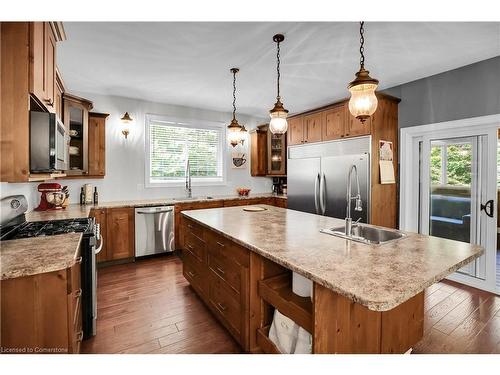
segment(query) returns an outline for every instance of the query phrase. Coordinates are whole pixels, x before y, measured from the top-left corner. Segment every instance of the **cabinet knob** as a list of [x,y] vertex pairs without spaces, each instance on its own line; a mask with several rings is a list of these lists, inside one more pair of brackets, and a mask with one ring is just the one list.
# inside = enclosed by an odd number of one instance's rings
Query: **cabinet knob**
[[52,106],[54,105],[54,103],[52,99],[50,98],[45,98],[44,100],[47,105]]

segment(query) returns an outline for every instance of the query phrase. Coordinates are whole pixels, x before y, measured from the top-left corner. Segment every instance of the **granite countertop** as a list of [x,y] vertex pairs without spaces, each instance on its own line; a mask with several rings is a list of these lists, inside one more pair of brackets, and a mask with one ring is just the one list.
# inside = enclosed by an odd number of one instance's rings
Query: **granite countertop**
[[70,233],[52,236],[27,238],[4,241],[1,242],[0,249],[0,280],[22,277],[61,270],[72,266],[80,255],[80,244],[82,236],[81,233]]
[[29,222],[41,221],[56,220],[68,219],[83,218],[89,217],[92,206],[88,205],[70,204],[64,209],[53,210],[43,211],[31,211],[26,213],[26,220]]
[[217,208],[201,210],[183,211],[183,215],[217,232],[251,250],[340,294],[374,311],[386,311],[394,308],[483,254],[484,249],[476,245],[408,232],[406,237],[381,245],[368,245],[320,233],[320,229],[343,225],[344,221],[337,219],[287,209],[265,206],[268,210],[260,212],[246,212],[240,207]]
[[251,192],[249,196],[243,197],[236,195],[228,195],[220,196],[212,195],[196,197],[190,199],[181,197],[177,198],[168,198],[145,200],[132,200],[120,201],[100,202],[96,205],[90,206],[94,208],[107,208],[130,207],[140,207],[157,206],[172,205],[184,203],[190,203],[209,202],[225,200],[242,200],[260,198],[272,198],[274,197],[282,199],[287,199],[287,195],[275,195],[271,193],[257,193],[253,194]]

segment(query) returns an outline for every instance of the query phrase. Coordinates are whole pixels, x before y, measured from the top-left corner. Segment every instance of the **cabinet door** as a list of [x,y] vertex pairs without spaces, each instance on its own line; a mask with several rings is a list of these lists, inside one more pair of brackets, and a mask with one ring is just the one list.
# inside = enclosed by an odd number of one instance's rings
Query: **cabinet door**
[[46,50],[45,77],[46,83],[46,96],[44,99],[44,103],[49,111],[50,112],[55,113],[56,80],[56,41],[51,27],[49,23],[45,21],[44,25],[46,30],[46,35],[47,39],[45,44]]
[[107,239],[108,237],[107,248],[108,258],[112,260],[134,257],[135,253],[135,236],[134,231],[135,227],[134,222],[134,208],[114,208],[107,210]]
[[76,153],[70,153],[69,170],[65,172],[69,175],[88,175],[88,164],[89,160],[88,155],[88,144],[89,128],[88,124],[89,112],[88,107],[78,100],[72,99],[68,95],[64,95],[64,123],[67,129],[77,132],[70,136],[70,146],[75,147]]
[[251,172],[251,176],[265,176],[267,171],[267,132],[262,130],[256,130],[250,134],[251,141],[250,144],[251,162],[250,166]]
[[321,141],[322,131],[322,123],[323,115],[320,111],[319,113],[312,114],[305,117],[304,122],[304,131],[305,129],[304,143],[317,142]]
[[55,97],[54,102],[55,100],[55,112],[58,117],[62,120],[63,118],[63,106],[62,101],[63,91],[62,87],[58,84],[56,82],[56,88]]
[[303,143],[304,139],[303,117],[294,117],[296,118],[289,119],[288,122],[288,144],[290,145],[294,145]]
[[106,209],[92,209],[90,216],[95,218],[96,223],[100,225],[100,232],[102,237],[104,241],[103,246],[101,250],[97,256],[97,262],[103,262],[109,260],[107,252],[107,247],[106,245],[108,241],[106,227],[107,229],[106,214]]
[[368,119],[363,123],[350,114],[347,104],[346,106],[345,115],[346,119],[346,123],[345,136],[348,137],[352,137],[365,135],[369,135],[371,132],[371,118]]
[[88,136],[88,171],[91,176],[105,176],[105,117],[94,116],[90,113],[89,117]]
[[286,135],[282,134],[273,134],[268,130],[267,141],[267,175],[286,175]]
[[47,98],[46,75],[47,48],[46,44],[48,39],[47,32],[48,31],[44,22],[31,22],[30,26],[30,83],[29,88],[31,93],[37,97],[41,102],[45,104],[45,99]]
[[344,137],[345,113],[344,106],[339,106],[328,110],[324,112],[324,121],[323,134],[322,141],[334,140],[339,138]]

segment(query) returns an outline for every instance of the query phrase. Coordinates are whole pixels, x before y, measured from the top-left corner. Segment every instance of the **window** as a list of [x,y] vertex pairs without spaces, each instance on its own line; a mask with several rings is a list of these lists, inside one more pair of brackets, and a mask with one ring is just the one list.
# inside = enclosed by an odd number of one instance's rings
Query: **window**
[[452,142],[447,142],[435,141],[431,148],[431,180],[433,185],[469,186],[471,182],[470,173],[472,166],[472,146],[466,143]]
[[161,184],[182,185],[185,180],[186,163],[189,159],[192,181],[193,185],[219,184],[224,182],[223,144],[225,128],[224,124],[200,121],[188,121],[164,118],[164,117],[148,115],[146,119],[146,186],[157,186]]

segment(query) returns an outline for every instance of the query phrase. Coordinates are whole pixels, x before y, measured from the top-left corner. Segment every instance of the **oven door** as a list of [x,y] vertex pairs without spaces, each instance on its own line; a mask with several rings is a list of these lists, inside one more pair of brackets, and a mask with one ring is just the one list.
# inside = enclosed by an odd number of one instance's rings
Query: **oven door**
[[64,125],[59,118],[55,117],[54,125],[54,146],[55,162],[54,169],[57,170],[64,171],[68,169],[69,155],[69,137],[67,134],[66,129]]

